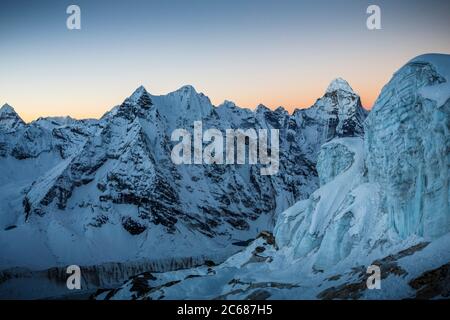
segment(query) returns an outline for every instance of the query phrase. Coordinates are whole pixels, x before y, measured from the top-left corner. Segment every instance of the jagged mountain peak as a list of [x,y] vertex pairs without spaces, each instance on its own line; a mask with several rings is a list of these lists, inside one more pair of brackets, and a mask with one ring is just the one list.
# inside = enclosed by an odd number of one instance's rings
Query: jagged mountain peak
[[13,107],[6,103],[0,108],[0,130],[3,131],[10,132],[15,130],[20,127],[21,127],[26,124],[16,112]]
[[327,123],[327,129],[325,133],[326,141],[337,137],[362,136],[364,131],[363,127],[363,123],[367,115],[367,111],[363,108],[358,94],[353,91],[348,82],[341,78],[337,78],[331,82],[322,98],[318,99],[314,105],[304,111],[295,113],[296,115],[305,113],[311,117],[322,117]]
[[178,89],[165,95],[155,97],[155,103],[157,106],[159,111],[172,121],[171,122],[182,119],[185,121],[197,120],[203,117],[208,117],[213,110],[213,106],[209,98],[203,93],[199,92],[191,85],[184,85]]
[[153,104],[152,97],[147,91],[144,86],[141,85],[135,90],[131,96],[126,99],[119,107],[116,112],[111,113],[121,116],[125,116],[129,120],[134,118],[134,116],[145,117],[145,111],[149,109]]
[[222,107],[235,108],[236,106],[236,105],[233,101],[225,100],[224,101],[224,102],[217,107]]
[[274,111],[275,113],[279,113],[286,114],[288,113],[286,109],[282,106],[278,106]]
[[179,88],[178,90],[186,91],[190,91],[197,92],[195,88],[194,87],[194,86],[188,84],[186,85],[185,85]]
[[191,85],[184,85],[175,91],[170,94],[179,94],[183,96],[201,95],[204,95],[202,94],[197,92],[195,88]]
[[349,85],[347,81],[342,78],[338,77],[339,78],[334,79],[329,85],[326,90],[326,93],[329,93],[334,92],[340,90],[349,92],[354,94],[354,92],[350,85]]
[[12,106],[11,106],[7,103],[5,103],[0,109],[0,114],[7,113],[15,113],[17,114]]
[[264,105],[263,104],[259,104],[256,108],[256,113],[261,113],[261,112],[263,113],[269,111],[270,111],[270,109]]
[[141,85],[135,90],[129,98],[130,99],[134,101],[136,101],[140,99],[143,95],[149,95],[148,91],[147,91],[143,85]]

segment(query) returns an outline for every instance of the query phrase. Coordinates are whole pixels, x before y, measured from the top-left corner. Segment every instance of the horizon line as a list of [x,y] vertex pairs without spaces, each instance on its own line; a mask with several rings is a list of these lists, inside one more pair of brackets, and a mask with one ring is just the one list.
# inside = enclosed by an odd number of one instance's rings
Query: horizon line
[[[131,94],[123,99],[121,103],[106,108],[102,113],[102,114],[96,117],[82,117],[69,114],[46,114],[40,115],[30,120],[25,118],[17,111],[14,105],[7,102],[5,102],[1,105],[0,109],[6,106],[10,106],[19,117],[27,124],[31,123],[40,119],[53,118],[69,118],[80,121],[83,120],[99,120],[107,113],[116,107],[120,106],[123,102],[129,98],[140,89],[143,88],[150,96],[159,97],[166,96],[181,90],[186,87],[192,88],[195,92],[197,94],[207,97],[213,107],[217,108],[228,102],[234,104],[237,108],[250,110],[254,112],[259,106],[265,107],[270,110],[274,111],[280,108],[284,110],[290,115],[294,114],[298,110],[308,109],[314,106],[320,98],[321,99],[327,93],[327,89],[324,90],[324,94],[320,97],[316,98],[313,104],[302,107],[293,107],[291,111],[286,107],[282,105],[278,105],[274,107],[263,103],[258,103],[253,107],[241,106],[230,99],[226,99],[218,104],[214,104],[211,100],[209,96],[202,91],[197,91],[194,85],[188,84],[183,85],[175,90],[160,94],[153,94],[146,89],[145,85],[141,84],[136,87],[136,88]],[[371,111],[373,105],[369,107],[365,106],[362,102],[362,99],[360,95],[352,89],[352,91],[360,100],[362,108],[367,111]],[[330,82],[330,86],[336,79],[344,79],[340,77],[336,77]],[[375,104],[376,98],[374,102]]]

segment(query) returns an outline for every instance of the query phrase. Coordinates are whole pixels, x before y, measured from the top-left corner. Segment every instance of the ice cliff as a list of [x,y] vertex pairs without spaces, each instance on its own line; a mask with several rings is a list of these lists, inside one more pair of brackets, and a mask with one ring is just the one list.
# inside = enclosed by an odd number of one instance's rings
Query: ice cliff
[[366,162],[370,181],[379,184],[382,198],[380,209],[388,215],[389,225],[400,237],[404,238],[414,234],[432,239],[436,238],[450,231],[450,211],[449,206],[450,124],[450,64],[448,55],[423,55],[412,60],[399,70],[384,88],[366,122],[365,147],[367,157]]

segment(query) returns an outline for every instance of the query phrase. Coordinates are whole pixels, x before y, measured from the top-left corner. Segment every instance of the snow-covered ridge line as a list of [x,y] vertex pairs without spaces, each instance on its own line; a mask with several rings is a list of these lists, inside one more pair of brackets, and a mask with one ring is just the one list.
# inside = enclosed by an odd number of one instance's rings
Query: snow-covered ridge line
[[[151,94],[142,84],[125,100],[135,103],[144,95],[156,100],[160,99],[164,99],[168,97],[176,97],[176,99],[185,100],[193,99],[197,96],[201,97],[210,103],[212,107],[219,108],[225,106],[230,106],[255,113],[262,108],[273,111],[279,111],[288,112],[282,105],[272,110],[267,107],[263,104],[259,104],[254,108],[242,107],[238,106],[231,100],[227,100],[217,105],[211,104],[210,99],[203,93],[198,91],[191,85],[185,85],[174,91],[165,94],[155,95]],[[13,115],[19,119],[21,123],[27,125],[35,123],[44,126],[46,122],[53,123],[53,125],[62,126],[68,125],[79,122],[94,122],[99,121],[110,113],[118,108],[120,106],[116,106],[98,118],[79,118],[75,119],[70,116],[41,116],[38,118],[27,123],[17,114],[13,106],[9,105],[8,103],[4,103],[0,108],[0,132],[2,127],[4,125],[1,120],[1,115]],[[345,91],[357,95],[353,90],[347,81],[339,77],[330,82],[324,93],[332,93],[338,91]],[[293,108],[292,113],[312,108],[314,105],[306,108]]]

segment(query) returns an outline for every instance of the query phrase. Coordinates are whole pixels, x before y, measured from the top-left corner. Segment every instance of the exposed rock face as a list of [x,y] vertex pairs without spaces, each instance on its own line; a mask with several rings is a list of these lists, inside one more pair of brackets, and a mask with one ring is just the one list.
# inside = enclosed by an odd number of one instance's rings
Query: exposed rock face
[[[388,214],[390,226],[403,238],[413,234],[421,236],[435,238],[450,231],[449,184],[450,140],[450,86],[447,87],[450,77],[448,55],[427,55],[416,58],[400,69],[383,90],[366,122],[366,160],[370,181],[380,184],[382,193],[382,210]],[[438,97],[428,96],[426,90],[441,92]]]
[[418,299],[425,299],[446,298],[450,298],[450,262],[443,265],[438,268],[425,272],[423,274],[409,282],[409,285],[417,291],[415,298]]

